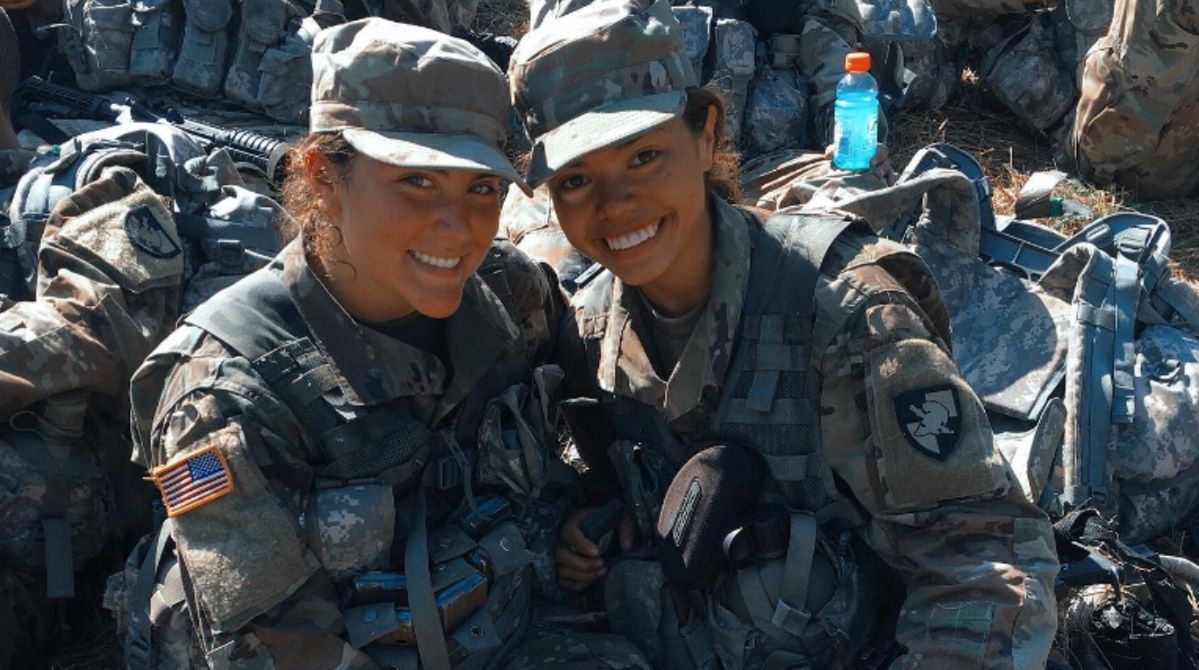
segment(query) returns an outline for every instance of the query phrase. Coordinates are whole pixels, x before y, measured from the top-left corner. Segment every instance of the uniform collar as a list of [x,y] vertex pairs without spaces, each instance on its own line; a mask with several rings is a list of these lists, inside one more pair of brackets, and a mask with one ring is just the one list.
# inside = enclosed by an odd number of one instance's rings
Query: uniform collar
[[603,390],[625,396],[660,409],[669,423],[699,406],[705,388],[719,388],[728,369],[748,278],[751,248],[750,233],[745,216],[723,200],[713,197],[713,281],[707,302],[681,355],[668,380],[662,380],[655,372],[647,350],[638,333],[650,333],[649,324],[639,324],[642,312],[637,303],[638,297],[618,279],[612,279],[612,296],[599,356],[598,382]]
[[443,403],[455,404],[466,396],[495,360],[518,337],[518,330],[495,294],[476,274],[468,278],[460,308],[448,318],[446,326],[447,345],[453,377],[438,357],[359,323],[341,306],[310,266],[299,244],[293,242],[284,252],[283,280],[317,347],[322,351],[337,374],[339,384],[352,404],[375,405],[407,396],[444,394]]

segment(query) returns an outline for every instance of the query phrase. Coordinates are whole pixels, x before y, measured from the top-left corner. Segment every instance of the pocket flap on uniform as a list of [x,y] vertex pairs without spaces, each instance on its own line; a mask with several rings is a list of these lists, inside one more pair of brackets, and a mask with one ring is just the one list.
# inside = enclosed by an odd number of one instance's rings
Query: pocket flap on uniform
[[132,14],[132,7],[128,3],[110,6],[93,5],[88,8],[87,13],[88,20],[97,27],[107,30],[114,30],[122,32],[133,32],[133,27],[131,22]]
[[202,31],[211,32],[222,30],[227,26],[233,15],[233,7],[230,0],[184,0],[185,10],[188,22],[192,23]]
[[243,1],[241,14],[243,31],[255,42],[265,45],[272,45],[279,40],[285,19],[284,10],[284,3],[272,1],[268,2]]

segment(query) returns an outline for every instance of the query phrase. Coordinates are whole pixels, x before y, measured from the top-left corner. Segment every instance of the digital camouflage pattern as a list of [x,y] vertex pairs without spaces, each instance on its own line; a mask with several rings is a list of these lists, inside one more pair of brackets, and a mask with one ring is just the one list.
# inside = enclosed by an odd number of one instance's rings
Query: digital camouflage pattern
[[[66,18],[57,24],[59,49],[66,55],[80,89],[105,92],[133,85],[170,85],[184,92],[210,99],[216,95],[285,124],[305,124],[312,73],[309,60],[313,39],[320,29],[348,20],[342,0],[307,0],[298,3],[279,0],[253,0],[235,3],[230,0],[135,1],[125,0],[72,0],[62,5]],[[368,0],[354,6],[357,18],[365,14],[427,27],[448,34],[472,26],[479,0]]]
[[261,110],[276,121],[301,125],[305,122],[312,73],[310,55],[316,34],[323,28],[345,21],[340,0],[326,0],[317,3],[311,17],[305,17],[298,6],[276,0],[247,0],[241,3],[241,22],[233,58],[224,83],[225,97],[250,109]]
[[[1035,668],[1045,662],[1057,623],[1052,585],[1057,568],[1051,531],[1045,515],[1025,498],[1002,457],[994,450],[984,409],[951,361],[947,339],[948,316],[923,265],[890,243],[862,235],[839,242],[825,264],[817,294],[816,343],[829,342],[813,363],[823,376],[819,399],[821,444],[816,471],[835,473],[842,488],[829,475],[819,497],[788,498],[794,506],[849,498],[867,513],[868,521],[857,530],[860,538],[905,580],[907,596],[899,610],[896,638],[908,651],[893,667]],[[574,298],[574,319],[565,326],[562,357],[570,379],[592,379],[578,394],[604,398],[604,392],[640,403],[660,418],[683,444],[703,444],[715,400],[726,381],[719,366],[727,364],[738,341],[723,334],[737,331],[750,255],[749,232],[742,214],[719,203],[714,213],[716,265],[711,293],[696,328],[668,379],[661,378],[647,358],[653,347],[643,339],[635,291],[612,278],[609,313],[585,320],[580,316],[589,286]],[[955,389],[960,420],[956,458],[941,460],[919,453],[907,440],[889,405],[901,390],[946,387]],[[585,339],[597,339],[602,353],[598,369],[590,368],[583,353]],[[604,445],[586,445],[587,435],[579,432],[581,454],[604,454]],[[752,658],[751,636],[730,647]],[[714,640],[731,633],[712,629]]]
[[1033,18],[1025,29],[1006,39],[989,51],[982,65],[984,80],[991,91],[1026,124],[1039,131],[1044,131],[1065,116],[1074,103],[1076,92],[1070,70],[1062,67],[1055,51],[1054,35],[1048,15],[1041,15]]
[[1109,32],[1087,53],[1082,85],[1084,93],[1079,102],[1068,146],[1081,174],[1103,186],[1114,184],[1129,189],[1142,198],[1184,197],[1194,192],[1199,180],[1199,132],[1196,128],[1199,111],[1199,6],[1191,0],[1173,3],[1164,9],[1153,0],[1120,0],[1115,3],[1113,20]]

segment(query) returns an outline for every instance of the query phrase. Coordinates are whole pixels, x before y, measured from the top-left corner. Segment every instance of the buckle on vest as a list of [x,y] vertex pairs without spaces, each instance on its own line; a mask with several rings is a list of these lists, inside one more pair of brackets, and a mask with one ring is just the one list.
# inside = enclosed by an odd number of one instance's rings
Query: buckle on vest
[[803,607],[795,607],[788,603],[780,597],[771,620],[772,625],[796,636],[800,635],[803,629],[812,618],[812,614]]
[[430,463],[430,484],[434,489],[445,490],[459,486],[463,481],[463,474],[462,467],[453,455],[445,455]]

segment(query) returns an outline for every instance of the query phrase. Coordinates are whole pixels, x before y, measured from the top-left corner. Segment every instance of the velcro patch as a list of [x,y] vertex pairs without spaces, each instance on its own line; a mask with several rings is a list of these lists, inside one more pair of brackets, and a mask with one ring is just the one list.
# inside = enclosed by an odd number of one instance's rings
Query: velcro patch
[[943,461],[947,459],[956,447],[961,426],[961,419],[958,407],[956,389],[948,385],[931,387],[896,393],[893,399],[897,418],[903,435],[914,448],[930,457]]
[[159,489],[168,517],[175,517],[202,506],[233,491],[233,481],[228,462],[217,446],[213,445],[195,452],[179,462],[158,467],[150,473],[150,478]]
[[147,205],[139,205],[132,208],[125,214],[124,223],[127,234],[131,242],[137,247],[157,258],[168,259],[182,253],[179,245],[166,230],[157,213]]

